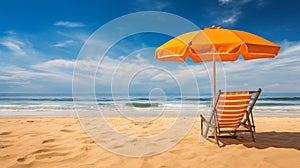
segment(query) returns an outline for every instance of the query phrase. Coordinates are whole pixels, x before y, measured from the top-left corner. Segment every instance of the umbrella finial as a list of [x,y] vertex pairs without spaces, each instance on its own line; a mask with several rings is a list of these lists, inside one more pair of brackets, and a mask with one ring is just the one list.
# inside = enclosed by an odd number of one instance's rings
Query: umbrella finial
[[210,27],[204,29],[222,29],[222,26],[217,26],[213,25]]

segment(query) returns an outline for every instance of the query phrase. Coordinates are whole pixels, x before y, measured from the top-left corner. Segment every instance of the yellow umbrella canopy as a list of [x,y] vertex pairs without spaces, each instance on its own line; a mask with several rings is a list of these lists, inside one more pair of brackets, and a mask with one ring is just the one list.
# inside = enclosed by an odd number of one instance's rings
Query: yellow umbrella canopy
[[280,49],[280,46],[269,41],[261,37],[244,31],[224,29],[220,26],[213,26],[202,30],[191,32],[186,33],[174,38],[157,48],[155,55],[156,59],[163,61],[169,61],[184,62],[189,55],[193,62],[207,62],[212,61],[214,64],[214,70],[213,74],[214,78],[214,98],[215,100],[216,86],[216,72],[215,61],[236,61],[241,54],[245,60],[257,59],[264,58],[274,58],[278,53]]

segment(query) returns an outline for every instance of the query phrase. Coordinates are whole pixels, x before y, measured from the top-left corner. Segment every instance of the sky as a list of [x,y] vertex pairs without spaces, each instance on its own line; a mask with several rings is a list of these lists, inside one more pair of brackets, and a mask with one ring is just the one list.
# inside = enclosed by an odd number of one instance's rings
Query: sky
[[[66,0],[62,1],[54,0],[49,1],[31,0],[26,1],[16,0],[0,0],[0,93],[71,93],[74,68],[78,62],[86,67],[79,67],[85,69],[97,70],[96,75],[92,76],[81,75],[83,80],[94,80],[94,88],[98,93],[121,92],[135,92],[147,93],[161,89],[167,92],[211,92],[211,64],[198,64],[190,62],[186,64],[178,63],[162,63],[154,59],[154,49],[172,38],[170,35],[155,33],[141,33],[126,37],[113,45],[105,55],[101,61],[82,60],[78,58],[82,49],[89,39],[102,27],[113,20],[132,13],[146,11],[157,11],[170,13],[181,17],[193,23],[201,29],[215,25],[220,25],[224,28],[247,31],[265,38],[281,46],[281,50],[276,58],[250,61],[239,60],[235,62],[218,63],[218,88],[228,90],[255,90],[260,87],[266,92],[300,92],[300,30],[300,14],[299,10],[300,2],[292,0],[194,0],[188,1],[184,0],[130,0],[122,1],[112,0],[108,1],[86,0]],[[100,48],[110,40],[103,38],[99,44]],[[136,23],[131,23],[132,27]],[[96,47],[94,52],[98,52]]]

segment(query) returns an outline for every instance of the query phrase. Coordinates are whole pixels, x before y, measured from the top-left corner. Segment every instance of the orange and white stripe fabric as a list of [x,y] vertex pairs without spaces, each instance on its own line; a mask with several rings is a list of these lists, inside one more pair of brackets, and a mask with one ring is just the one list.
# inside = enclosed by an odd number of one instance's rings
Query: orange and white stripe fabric
[[222,128],[232,128],[237,129],[246,113],[250,100],[252,96],[252,92],[225,92],[220,95],[217,105],[216,109],[217,111],[219,127]]

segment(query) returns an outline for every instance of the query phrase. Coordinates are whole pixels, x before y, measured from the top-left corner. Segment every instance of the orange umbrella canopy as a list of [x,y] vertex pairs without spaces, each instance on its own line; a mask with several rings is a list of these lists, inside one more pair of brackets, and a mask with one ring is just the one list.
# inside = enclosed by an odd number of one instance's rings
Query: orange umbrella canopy
[[234,61],[238,59],[239,55],[242,55],[245,60],[264,58],[272,58],[276,56],[280,50],[280,46],[273,43],[263,38],[253,34],[244,31],[224,29],[221,27],[212,26],[203,30],[186,33],[174,38],[162,45],[156,49],[156,59],[163,61],[171,61],[184,62],[189,55],[194,62],[200,62],[213,61],[215,58],[215,61]]

